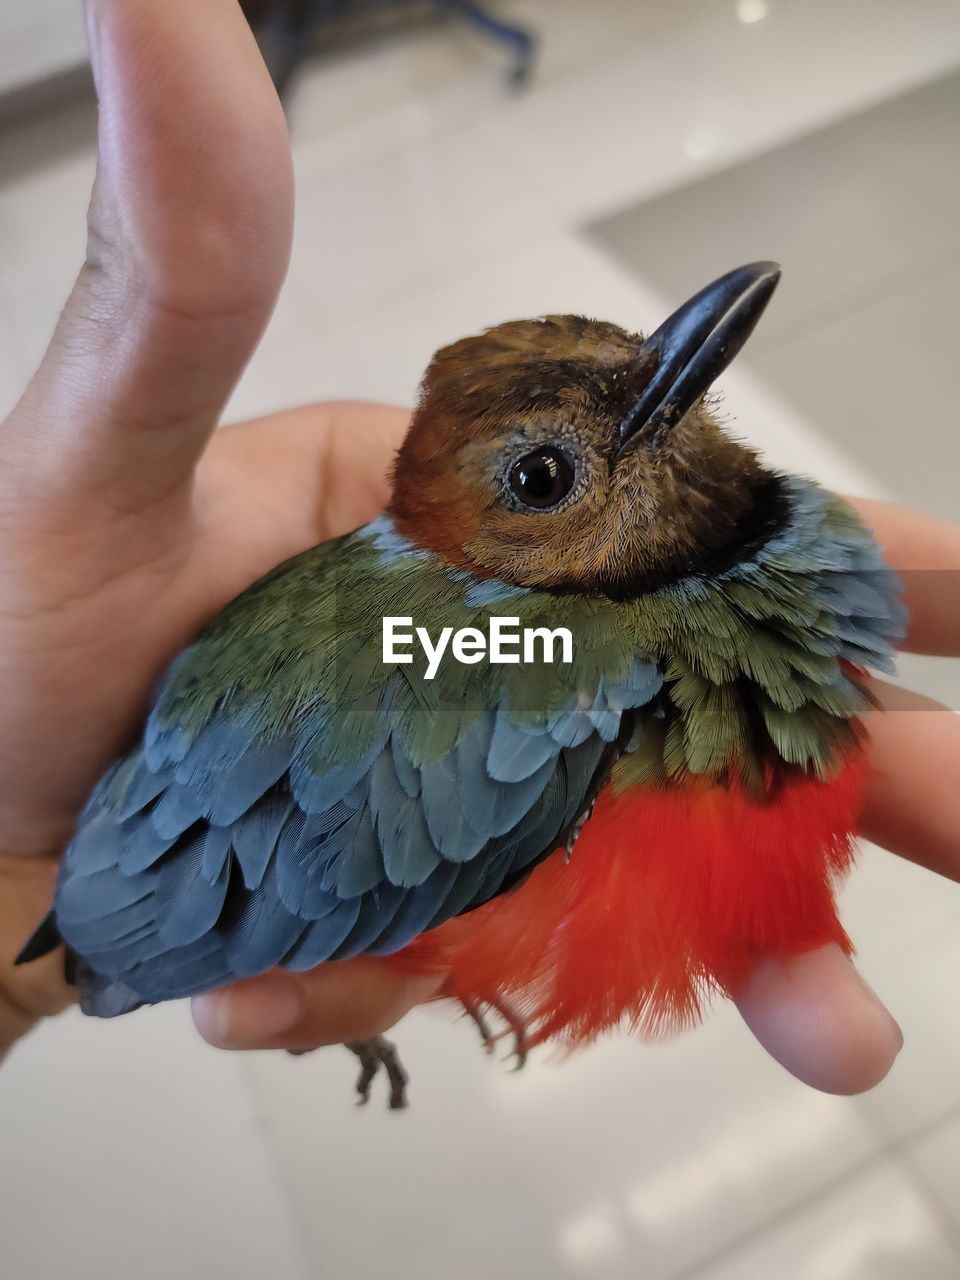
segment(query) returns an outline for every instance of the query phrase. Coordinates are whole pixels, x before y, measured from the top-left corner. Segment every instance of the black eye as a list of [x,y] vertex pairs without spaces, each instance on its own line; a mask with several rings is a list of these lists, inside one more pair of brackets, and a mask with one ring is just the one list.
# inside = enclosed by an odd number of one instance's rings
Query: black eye
[[526,455],[513,464],[508,477],[510,488],[518,500],[526,506],[537,509],[547,509],[557,505],[567,496],[574,484],[575,470],[571,459],[561,450],[552,446],[546,446]]

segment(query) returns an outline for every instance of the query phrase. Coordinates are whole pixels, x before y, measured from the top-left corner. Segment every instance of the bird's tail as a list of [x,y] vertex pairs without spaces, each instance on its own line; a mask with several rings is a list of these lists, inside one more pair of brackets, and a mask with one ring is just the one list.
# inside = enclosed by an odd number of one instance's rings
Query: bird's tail
[[96,972],[65,944],[56,922],[55,913],[51,908],[15,958],[14,965],[27,964],[44,957],[64,944],[64,976],[67,983],[81,991],[80,1005],[84,1013],[98,1017],[114,1017],[140,1007],[145,1001],[121,982]]
[[55,914],[52,908],[41,921],[31,936],[23,946],[16,957],[14,962],[17,966],[29,963],[49,954],[62,944],[63,940],[56,923]]

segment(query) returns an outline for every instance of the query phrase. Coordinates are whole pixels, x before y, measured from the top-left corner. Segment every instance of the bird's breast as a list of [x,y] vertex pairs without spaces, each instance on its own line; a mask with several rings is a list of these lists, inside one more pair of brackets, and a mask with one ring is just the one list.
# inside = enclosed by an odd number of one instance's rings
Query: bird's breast
[[462,1000],[512,999],[528,1018],[535,1043],[553,1036],[571,1045],[587,1042],[624,1020],[647,1037],[667,1034],[697,1020],[710,992],[735,993],[758,957],[796,954],[830,942],[851,948],[835,911],[834,885],[850,865],[866,764],[859,751],[828,781],[798,771],[786,779],[773,801],[759,803],[738,786],[703,782],[665,788],[642,786],[602,793],[567,862],[559,850],[538,867],[520,887],[418,939],[390,963],[411,969],[441,966],[450,973],[442,994]]

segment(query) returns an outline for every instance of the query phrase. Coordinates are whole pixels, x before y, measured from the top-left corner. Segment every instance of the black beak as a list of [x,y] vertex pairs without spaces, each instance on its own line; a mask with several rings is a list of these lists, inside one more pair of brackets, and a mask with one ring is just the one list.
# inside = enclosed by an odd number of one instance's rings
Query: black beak
[[641,358],[655,356],[657,366],[651,381],[619,426],[620,449],[642,430],[655,439],[673,428],[736,356],[752,332],[777,284],[781,273],[777,263],[759,262],[736,268],[707,286],[675,311],[643,344]]

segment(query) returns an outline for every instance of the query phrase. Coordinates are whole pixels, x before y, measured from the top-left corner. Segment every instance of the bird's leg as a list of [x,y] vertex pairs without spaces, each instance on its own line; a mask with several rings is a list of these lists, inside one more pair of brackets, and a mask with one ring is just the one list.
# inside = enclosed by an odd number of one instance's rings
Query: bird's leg
[[[364,1105],[369,1101],[371,1086],[381,1067],[385,1069],[390,1086],[389,1109],[402,1109],[407,1106],[406,1087],[409,1078],[400,1061],[394,1045],[381,1035],[370,1039],[345,1042],[345,1046],[360,1060],[361,1070],[355,1087],[359,1096],[357,1105]],[[292,1056],[300,1056],[317,1051],[313,1049],[289,1049],[285,1051]]]
[[407,1106],[406,1088],[408,1077],[401,1064],[394,1045],[381,1035],[370,1039],[346,1042],[345,1046],[359,1059],[361,1070],[355,1087],[359,1096],[358,1105],[364,1105],[369,1101],[371,1085],[382,1065],[390,1084],[389,1109],[401,1109]]
[[485,998],[483,1003],[500,1015],[507,1025],[503,1031],[492,1033],[480,1002],[462,999],[461,1003],[466,1013],[478,1028],[483,1039],[483,1046],[487,1052],[493,1052],[495,1045],[506,1036],[512,1034],[514,1038],[513,1053],[516,1057],[515,1070],[519,1070],[526,1064],[528,1049],[527,1031],[528,1027],[527,1021],[505,998]]
[[484,1050],[489,1054],[494,1051],[495,1043],[495,1037],[484,1014],[482,1006],[479,1002],[464,998],[461,1003],[466,1015],[474,1022],[480,1033]]

